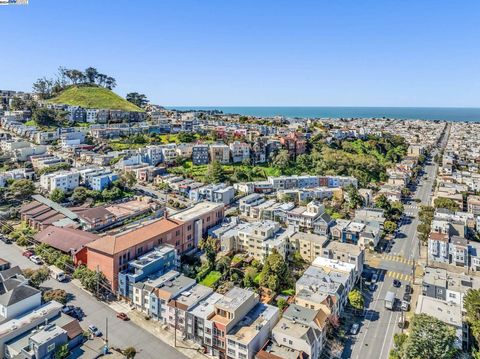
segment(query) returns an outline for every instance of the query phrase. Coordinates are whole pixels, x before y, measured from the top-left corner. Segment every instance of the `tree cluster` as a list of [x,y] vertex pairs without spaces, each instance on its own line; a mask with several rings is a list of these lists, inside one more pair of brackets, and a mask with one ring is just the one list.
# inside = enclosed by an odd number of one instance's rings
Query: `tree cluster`
[[116,87],[116,81],[113,77],[100,73],[95,67],[89,67],[83,71],[75,69],[68,69],[64,67],[59,67],[58,72],[55,77],[49,79],[45,77],[38,79],[33,85],[33,91],[42,99],[48,99],[54,97],[62,91],[68,86],[73,85],[78,85],[101,86],[110,89],[110,90]]
[[104,285],[108,283],[108,282],[104,274],[101,272],[92,271],[82,264],[81,266],[77,267],[73,274],[73,278],[80,280],[83,287],[90,292],[95,293],[97,289],[97,285],[101,289]]
[[455,345],[457,339],[456,334],[454,329],[436,318],[425,314],[414,315],[411,324],[411,329],[408,335],[404,334],[395,334],[394,339],[394,347],[390,353],[390,359],[415,359],[419,358],[432,359],[455,359],[460,352]]
[[434,216],[435,209],[433,207],[429,206],[421,206],[419,213],[419,216],[420,222],[417,227],[418,236],[420,240],[424,243],[427,243],[431,228],[431,224],[433,220]]
[[149,101],[146,96],[146,95],[135,92],[131,92],[126,95],[126,100],[132,103],[141,108],[144,108],[149,102]]
[[41,243],[36,246],[36,251],[42,258],[46,263],[50,265],[54,265],[59,268],[63,270],[71,271],[74,264],[71,256],[53,248],[43,243]]
[[49,278],[49,270],[47,267],[43,266],[37,269],[32,269],[28,268],[24,270],[24,274],[29,280],[30,285],[36,288],[39,288],[41,284]]
[[287,264],[282,256],[274,249],[271,254],[268,255],[263,266],[262,270],[260,274],[260,285],[261,285],[275,292],[279,291],[283,288],[287,287],[291,284],[292,280],[290,271]]

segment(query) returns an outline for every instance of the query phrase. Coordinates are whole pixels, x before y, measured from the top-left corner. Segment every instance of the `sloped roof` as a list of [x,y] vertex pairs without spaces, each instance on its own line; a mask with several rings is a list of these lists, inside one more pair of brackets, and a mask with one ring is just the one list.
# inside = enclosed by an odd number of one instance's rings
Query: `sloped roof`
[[182,221],[163,218],[134,230],[116,235],[108,235],[86,245],[87,248],[97,251],[112,255],[118,253],[142,243],[162,234],[168,232],[177,228],[183,224]]
[[63,252],[68,253],[72,250],[76,251],[82,248],[87,244],[92,242],[100,238],[98,235],[76,229],[64,227],[50,226],[35,235],[34,239],[39,242],[44,243]]

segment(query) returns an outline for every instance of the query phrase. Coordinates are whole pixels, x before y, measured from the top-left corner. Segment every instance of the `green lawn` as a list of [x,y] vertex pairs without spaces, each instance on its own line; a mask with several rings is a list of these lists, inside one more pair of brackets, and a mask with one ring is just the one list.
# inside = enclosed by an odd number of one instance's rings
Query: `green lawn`
[[208,287],[213,287],[220,279],[222,275],[220,272],[216,271],[212,271],[199,283]]
[[102,87],[86,86],[71,86],[64,90],[56,97],[49,100],[49,102],[59,104],[65,104],[75,106],[80,106],[86,108],[103,109],[120,110],[136,112],[143,112],[143,110],[132,103],[129,102],[124,99],[110,90]]

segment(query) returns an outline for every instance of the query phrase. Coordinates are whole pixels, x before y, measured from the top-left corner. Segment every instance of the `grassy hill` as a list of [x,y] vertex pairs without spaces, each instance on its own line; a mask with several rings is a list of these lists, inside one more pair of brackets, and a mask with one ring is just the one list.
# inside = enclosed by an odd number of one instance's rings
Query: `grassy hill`
[[103,109],[120,110],[138,112],[143,112],[142,109],[124,99],[110,90],[102,87],[88,86],[71,86],[63,91],[56,97],[49,100],[49,102],[60,104],[65,104],[73,106],[80,106],[86,108]]

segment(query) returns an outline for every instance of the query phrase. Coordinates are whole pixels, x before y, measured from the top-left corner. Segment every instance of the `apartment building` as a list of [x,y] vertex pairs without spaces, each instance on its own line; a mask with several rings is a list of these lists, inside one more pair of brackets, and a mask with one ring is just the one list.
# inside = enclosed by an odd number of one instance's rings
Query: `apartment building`
[[293,209],[287,212],[287,224],[295,227],[306,230],[313,229],[316,221],[325,211],[324,205],[317,201],[313,201],[308,203],[306,207],[301,206]]
[[329,240],[326,236],[309,233],[296,232],[290,237],[288,241],[288,252],[290,257],[294,255],[297,251],[301,256],[307,263],[311,263],[316,258],[322,255],[324,247]]
[[250,161],[250,147],[247,143],[236,141],[235,141],[229,144],[233,164],[234,163],[239,163],[246,160],[246,161]]
[[230,161],[230,149],[228,145],[221,143],[223,144],[211,144],[210,147],[210,157],[212,162],[216,161],[222,164],[228,164]]
[[227,334],[227,358],[236,359],[253,359],[255,355],[261,348],[270,335],[272,330],[279,319],[280,313],[278,308],[267,304],[259,303],[247,313],[245,317],[230,330]]
[[213,322],[212,343],[212,355],[226,357],[227,345],[227,335],[234,326],[236,325],[258,304],[259,300],[258,296],[255,292],[237,287],[234,287],[229,291],[219,300],[214,305],[214,313],[210,320]]
[[224,182],[220,184],[212,184],[189,190],[189,197],[192,201],[196,201],[206,200],[211,202],[222,203],[226,205],[230,204],[233,199],[235,195],[234,188],[225,184]]
[[56,189],[59,189],[65,192],[71,191],[79,186],[79,182],[80,176],[78,172],[68,171],[59,171],[54,173],[44,174],[40,177],[40,185],[43,189],[49,193]]
[[194,145],[192,148],[192,163],[195,165],[206,165],[210,162],[209,157],[209,146],[207,145]]
[[129,262],[126,269],[122,271],[118,274],[118,291],[120,296],[133,300],[133,284],[144,281],[153,276],[158,277],[168,272],[177,268],[178,264],[178,258],[176,250],[173,246],[168,244],[156,247],[151,251]]

